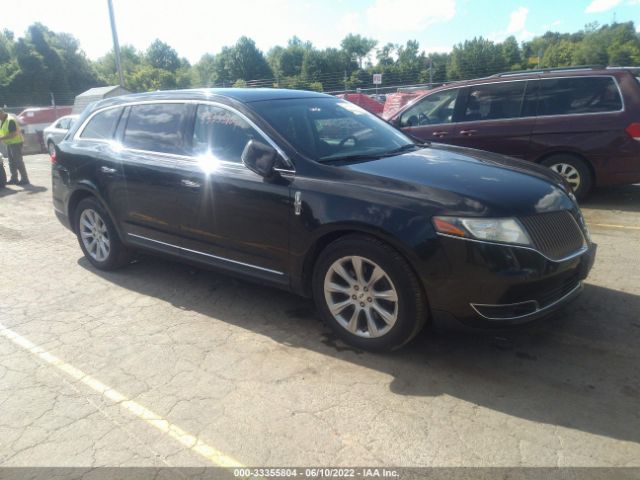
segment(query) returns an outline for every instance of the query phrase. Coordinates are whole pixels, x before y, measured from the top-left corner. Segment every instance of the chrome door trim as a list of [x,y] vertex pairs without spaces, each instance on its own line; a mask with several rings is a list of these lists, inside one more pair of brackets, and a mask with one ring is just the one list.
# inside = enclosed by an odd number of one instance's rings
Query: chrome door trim
[[[244,114],[235,108],[225,104],[211,100],[177,100],[149,100],[128,102],[101,108],[93,112],[84,120],[82,124],[75,133],[73,139],[76,141],[94,141],[102,143],[110,143],[114,141],[113,139],[101,139],[84,137],[80,137],[89,122],[95,115],[114,108],[123,108],[140,105],[155,104],[182,104],[209,105],[221,108],[229,111],[239,116],[260,134],[279,154],[287,164],[288,169],[279,169],[287,173],[295,173],[295,168],[291,160],[272,138],[268,135],[256,124]],[[132,149],[122,145],[122,150],[178,157],[184,159],[195,160],[197,157],[193,155],[180,155],[168,154],[161,152]],[[238,162],[225,162],[223,163],[238,164]]]
[[278,275],[284,275],[284,273],[282,272],[262,267],[234,260],[203,252],[196,250],[190,249],[173,244],[157,240],[140,235],[131,233],[126,234],[132,237],[175,248],[183,251],[197,254],[215,259],[251,268],[259,270]]

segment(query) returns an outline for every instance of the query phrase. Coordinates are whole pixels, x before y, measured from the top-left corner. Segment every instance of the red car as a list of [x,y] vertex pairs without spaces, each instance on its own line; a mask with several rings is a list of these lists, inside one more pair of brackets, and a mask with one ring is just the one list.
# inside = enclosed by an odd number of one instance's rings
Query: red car
[[404,107],[389,119],[391,123],[413,136],[421,139],[491,151],[543,164],[563,175],[579,198],[584,198],[593,187],[640,183],[640,68],[581,67],[504,73],[485,78],[455,83],[436,88]]

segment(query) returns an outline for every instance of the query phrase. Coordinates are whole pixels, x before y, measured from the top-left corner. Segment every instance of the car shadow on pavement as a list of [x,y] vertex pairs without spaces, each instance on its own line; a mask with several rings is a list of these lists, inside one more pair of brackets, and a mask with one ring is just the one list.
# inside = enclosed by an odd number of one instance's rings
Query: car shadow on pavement
[[30,184],[32,185],[26,185],[22,187],[24,191],[28,194],[35,194],[44,192],[48,191],[47,187]]
[[640,184],[602,188],[594,190],[587,199],[581,202],[580,206],[584,208],[610,211],[614,210],[630,212],[640,212]]
[[626,441],[640,442],[640,300],[640,296],[587,284],[580,298],[553,317],[509,331],[473,331],[462,329],[425,329],[416,339],[399,351],[386,354],[377,354],[359,351],[342,343],[320,322],[311,301],[279,290],[250,283],[224,275],[153,257],[143,256],[139,261],[118,272],[98,272],[83,258],[78,261],[82,267],[121,287],[168,302],[182,310],[193,311],[271,338],[286,346],[307,349],[388,374],[393,378],[389,387],[394,394],[409,396],[433,396],[448,395],[479,406],[531,421],[569,428]]

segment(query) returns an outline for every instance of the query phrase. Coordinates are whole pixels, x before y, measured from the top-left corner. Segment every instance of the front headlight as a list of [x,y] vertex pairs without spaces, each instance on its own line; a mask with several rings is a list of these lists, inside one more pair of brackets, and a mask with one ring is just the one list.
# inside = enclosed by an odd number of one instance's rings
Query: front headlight
[[444,234],[481,240],[497,242],[532,246],[533,244],[524,229],[516,219],[512,218],[467,218],[442,216],[433,218],[433,223],[437,231]]

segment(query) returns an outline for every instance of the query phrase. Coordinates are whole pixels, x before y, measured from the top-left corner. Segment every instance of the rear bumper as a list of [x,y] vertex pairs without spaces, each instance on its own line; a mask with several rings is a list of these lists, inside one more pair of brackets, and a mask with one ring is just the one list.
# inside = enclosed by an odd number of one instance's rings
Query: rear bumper
[[533,250],[515,247],[440,237],[442,252],[446,257],[447,271],[440,270],[438,281],[426,286],[433,314],[437,316],[454,317],[461,322],[471,326],[484,328],[499,327],[529,322],[551,314],[577,298],[582,290],[582,281],[587,277],[594,263],[597,245],[591,244],[584,250],[565,260],[554,261]]

